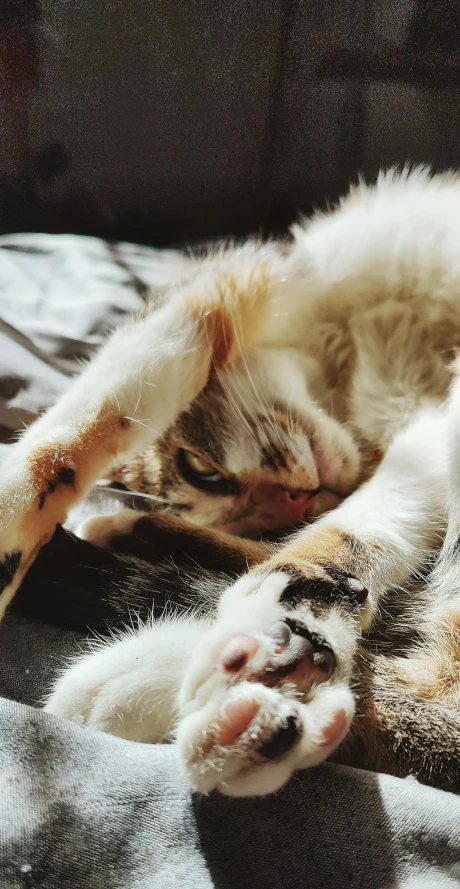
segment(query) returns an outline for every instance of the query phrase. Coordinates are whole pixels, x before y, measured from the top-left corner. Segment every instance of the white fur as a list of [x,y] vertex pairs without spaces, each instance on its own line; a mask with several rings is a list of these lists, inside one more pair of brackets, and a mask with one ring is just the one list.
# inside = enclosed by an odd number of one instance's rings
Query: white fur
[[135,630],[131,629],[117,635],[109,642],[100,643],[91,653],[80,656],[72,665],[67,666],[55,685],[46,707],[47,711],[118,736],[145,743],[155,743],[171,740],[178,712],[178,691],[193,649],[202,639],[209,625],[205,619],[199,620],[190,615],[182,618],[171,618]]
[[[339,664],[331,679],[313,690],[309,700],[247,680],[231,681],[216,664],[221,647],[236,634],[252,634],[260,641],[259,657],[267,650],[267,626],[283,614],[278,600],[286,575],[245,577],[224,595],[215,624],[210,629],[204,621],[166,621],[115,642],[77,663],[59,681],[47,709],[93,726],[144,741],[170,738],[179,711],[178,742],[184,768],[193,786],[204,791],[217,787],[230,794],[262,793],[277,789],[296,768],[315,764],[328,755],[343,735],[337,735],[329,748],[321,745],[322,734],[340,712],[349,726],[354,709],[349,683],[359,624],[368,626],[387,587],[402,583],[423,564],[427,550],[435,547],[444,531],[448,506],[449,446],[454,454],[457,474],[460,433],[459,392],[457,387],[448,412],[441,406],[449,386],[450,372],[436,356],[443,325],[452,332],[452,347],[460,342],[460,184],[452,174],[432,179],[422,169],[410,174],[380,176],[376,189],[361,185],[332,213],[294,227],[294,248],[285,256],[272,247],[250,246],[198,268],[194,278],[174,291],[167,305],[117,333],[66,397],[25,435],[4,472],[0,494],[4,501],[2,549],[31,552],[48,526],[37,523],[36,540],[23,540],[20,512],[30,509],[30,490],[24,486],[28,455],[37,443],[55,442],[57,447],[78,443],[81,423],[109,401],[116,412],[135,421],[122,448],[133,451],[162,433],[203,387],[209,371],[209,344],[200,338],[196,324],[184,321],[183,293],[190,287],[206,292],[214,286],[214,274],[221,261],[239,274],[241,285],[250,288],[251,263],[264,262],[269,270],[269,305],[252,343],[261,350],[258,373],[264,374],[264,360],[271,361],[269,349],[283,350],[276,359],[280,391],[292,401],[330,445],[304,452],[310,469],[334,474],[348,455],[352,474],[358,470],[354,435],[387,452],[374,477],[321,522],[324,529],[340,528],[373,548],[375,559],[369,582],[371,597],[354,624],[332,610],[322,622],[304,606],[301,617],[333,643]],[[226,706],[236,696],[255,698],[261,707],[254,723],[230,749],[208,752],[205,742]],[[300,742],[278,762],[261,764],[256,761],[256,739],[267,737],[295,711],[305,728]],[[121,451],[121,445],[111,455],[87,456],[81,494]],[[337,381],[332,390],[320,369],[341,358],[345,379],[352,359],[354,374],[349,388]],[[243,363],[224,372],[235,386],[242,385]],[[451,538],[458,534],[458,496],[452,505]],[[288,354],[296,354],[295,371],[290,377]],[[243,469],[236,452],[231,456],[237,471]],[[6,604],[14,586],[2,596]],[[315,526],[300,533],[315,534]]]
[[[330,514],[319,519],[319,526],[338,528],[373,547],[373,560],[368,599],[361,612],[361,627],[366,628],[375,615],[382,595],[389,587],[404,584],[425,564],[429,552],[439,547],[445,532],[447,513],[449,451],[448,442],[449,419],[444,407],[421,410],[409,425],[395,437],[375,475]],[[306,536],[311,532],[308,528],[299,532],[299,536]]]

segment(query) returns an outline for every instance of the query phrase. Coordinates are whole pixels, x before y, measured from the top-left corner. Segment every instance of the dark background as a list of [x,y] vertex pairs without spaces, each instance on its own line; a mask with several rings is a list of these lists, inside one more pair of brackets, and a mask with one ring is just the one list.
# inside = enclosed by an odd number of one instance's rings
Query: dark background
[[430,162],[437,168],[460,165],[460,0],[195,0],[0,0],[0,232],[25,231],[75,232],[161,245],[235,233],[283,231],[297,214],[334,199],[359,172],[373,178],[379,167],[402,162]]

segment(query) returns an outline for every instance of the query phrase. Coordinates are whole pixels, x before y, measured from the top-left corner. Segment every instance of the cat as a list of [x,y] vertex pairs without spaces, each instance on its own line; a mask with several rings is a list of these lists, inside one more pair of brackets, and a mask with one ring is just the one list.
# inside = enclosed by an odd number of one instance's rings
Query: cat
[[[23,435],[0,474],[2,608],[4,612],[38,552],[72,508],[102,475],[160,498],[167,512],[124,511],[87,520],[82,530],[82,546],[94,545],[128,569],[130,557],[142,565],[162,560],[155,540],[167,557],[176,538],[177,586],[185,593],[178,612],[121,633],[78,660],[59,677],[45,707],[49,712],[134,740],[151,743],[175,738],[183,770],[194,790],[239,795],[265,794],[281,787],[295,771],[333,758],[460,791],[460,576],[457,553],[460,528],[460,386],[454,360],[460,344],[460,184],[454,173],[432,176],[426,169],[380,174],[374,187],[361,183],[332,211],[293,226],[291,242],[249,243],[208,253],[154,305],[115,332],[64,397]],[[386,652],[372,637],[372,628],[402,595],[413,638],[408,648]],[[420,577],[437,555],[436,567],[414,596],[404,593],[414,575]],[[227,563],[235,580],[222,587]],[[212,572],[200,588],[200,566]],[[263,541],[289,530],[282,542]]]

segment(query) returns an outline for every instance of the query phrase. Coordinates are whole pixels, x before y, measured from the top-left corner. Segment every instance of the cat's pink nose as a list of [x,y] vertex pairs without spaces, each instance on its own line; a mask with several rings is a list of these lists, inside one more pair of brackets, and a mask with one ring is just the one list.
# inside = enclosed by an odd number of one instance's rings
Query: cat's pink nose
[[278,527],[282,527],[300,523],[303,519],[308,505],[315,495],[316,491],[295,490],[282,487],[279,485],[265,483],[257,485],[253,493],[254,498],[261,510],[272,515]]
[[284,507],[292,516],[296,521],[301,521],[303,518],[308,504],[312,497],[312,492],[283,490],[282,497]]

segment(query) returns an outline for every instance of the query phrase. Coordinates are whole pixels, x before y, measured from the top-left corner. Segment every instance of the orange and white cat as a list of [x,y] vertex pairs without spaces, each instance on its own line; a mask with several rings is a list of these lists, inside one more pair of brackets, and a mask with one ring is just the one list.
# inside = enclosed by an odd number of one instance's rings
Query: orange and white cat
[[[456,552],[460,528],[460,386],[451,368],[460,339],[460,184],[454,175],[434,176],[417,171],[381,174],[375,187],[359,186],[332,212],[293,227],[291,243],[248,243],[199,258],[165,296],[113,335],[66,395],[25,433],[2,468],[0,482],[2,612],[8,604],[40,547],[101,476],[112,475],[133,487],[160,493],[170,506],[171,533],[189,523],[202,526],[218,545],[247,553],[251,569],[225,591],[213,613],[184,613],[121,635],[75,663],[59,679],[46,707],[54,713],[133,740],[155,742],[176,737],[183,767],[193,788],[237,795],[267,793],[280,787],[296,769],[313,766],[333,754],[368,766],[408,774],[460,791],[460,576]],[[417,621],[419,642],[406,654],[382,657],[363,645],[363,635],[378,617],[381,603],[423,569],[445,539]],[[135,530],[140,514],[128,512],[90,520],[82,533],[100,547]],[[296,526],[296,533],[270,549],[237,535],[254,535]],[[149,523],[155,535],[155,514],[141,521]]]

